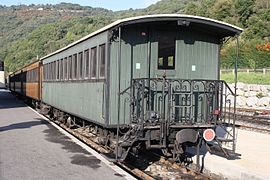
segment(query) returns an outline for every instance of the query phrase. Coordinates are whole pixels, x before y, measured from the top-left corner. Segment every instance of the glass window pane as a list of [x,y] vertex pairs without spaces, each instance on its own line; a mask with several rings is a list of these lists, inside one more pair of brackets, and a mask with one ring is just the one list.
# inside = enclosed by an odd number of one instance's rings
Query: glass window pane
[[52,80],[55,80],[55,63],[56,65],[55,60],[52,64],[52,72],[53,70],[52,75]]
[[96,73],[97,69],[96,67],[97,65],[97,58],[96,54],[97,48],[95,47],[91,49],[91,78],[96,78],[97,72]]
[[106,48],[105,44],[101,45],[99,47],[99,76],[102,78],[106,77],[105,76],[105,46]]
[[61,59],[60,62],[59,66],[60,74],[60,78],[59,76],[60,80],[63,80],[63,59]]
[[50,65],[51,66],[49,62],[48,67],[48,80],[50,80],[51,69]]
[[68,71],[70,81],[72,78],[72,56],[69,56],[68,67]]
[[175,69],[175,38],[171,35],[162,33],[158,40],[158,69],[165,70],[170,70]]
[[56,61],[54,61],[54,66],[53,64],[54,70],[54,80],[56,80],[56,71],[57,73],[56,65]]
[[85,78],[88,79],[89,75],[89,69],[90,61],[89,54],[89,50],[87,50],[89,49],[85,50],[84,54],[85,58],[84,56],[85,64]]
[[56,79],[59,80],[59,60],[57,60],[56,63]]
[[67,78],[67,57],[65,57],[63,63],[63,80],[66,80]]
[[78,59],[79,63],[78,61],[79,67],[79,78],[82,79],[83,77],[83,52],[80,52],[79,55],[79,61]]
[[43,77],[45,81],[47,80],[46,75],[46,63],[43,67]]
[[74,54],[73,57],[73,79],[77,79],[77,73],[78,75],[77,71],[78,73],[77,59],[77,54]]

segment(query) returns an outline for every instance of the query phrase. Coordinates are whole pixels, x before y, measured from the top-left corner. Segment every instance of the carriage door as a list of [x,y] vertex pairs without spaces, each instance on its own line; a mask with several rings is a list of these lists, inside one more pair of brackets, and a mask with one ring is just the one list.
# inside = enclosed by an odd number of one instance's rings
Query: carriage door
[[162,29],[154,31],[153,30],[153,34],[152,53],[152,57],[151,62],[152,60],[151,67],[152,67],[151,76],[152,78],[161,77],[165,74],[167,78],[171,77],[175,77],[176,71],[175,72],[176,66],[176,32],[172,30],[168,29]]
[[[149,105],[149,111],[157,113],[162,116],[163,115],[165,119],[169,118],[168,113],[169,106],[173,106],[169,104],[169,100],[172,100],[172,93],[169,97],[168,91],[169,93],[171,86],[169,87],[167,83],[163,82],[163,80],[159,79],[166,75],[167,79],[176,77],[176,44],[177,34],[173,27],[169,26],[170,27],[164,27],[156,29],[153,29],[152,33],[151,54],[151,71],[150,75],[151,79],[150,82],[149,101],[148,99]],[[163,88],[165,90],[163,93]]]

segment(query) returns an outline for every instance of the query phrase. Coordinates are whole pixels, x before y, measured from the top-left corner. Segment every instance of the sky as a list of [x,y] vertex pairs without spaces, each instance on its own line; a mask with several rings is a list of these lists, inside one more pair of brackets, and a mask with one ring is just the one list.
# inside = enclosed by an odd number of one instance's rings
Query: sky
[[115,11],[120,10],[126,10],[131,8],[135,9],[140,8],[145,8],[152,4],[153,4],[160,0],[0,0],[0,5],[5,5],[7,6],[24,4],[28,5],[31,4],[58,4],[62,2],[72,3],[77,4],[79,4],[83,6],[100,7],[101,7]]

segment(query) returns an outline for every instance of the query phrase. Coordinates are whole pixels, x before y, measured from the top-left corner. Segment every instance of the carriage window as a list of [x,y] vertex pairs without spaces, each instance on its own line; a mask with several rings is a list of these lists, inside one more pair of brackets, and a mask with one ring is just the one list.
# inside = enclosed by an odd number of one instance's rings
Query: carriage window
[[105,44],[101,45],[99,47],[99,77],[104,78],[105,74]]
[[37,68],[36,68],[34,69],[33,69],[29,71],[26,72],[26,76],[27,82],[38,82],[38,77]]
[[63,78],[63,60],[62,58],[59,62],[59,70],[60,72],[59,76],[59,80],[62,80]]
[[53,78],[53,62],[51,62],[50,65],[50,79],[52,82]]
[[52,78],[52,63],[49,63],[48,69],[49,71],[48,76],[50,81]]
[[34,69],[34,82],[38,82],[39,78],[38,73],[38,69],[36,69],[38,68]]
[[78,56],[79,56],[78,59],[79,63],[78,61],[79,69],[79,77],[80,79],[83,78],[83,52],[80,52]]
[[51,65],[51,69],[52,73],[51,71],[52,76],[51,74],[51,80],[54,80],[54,74],[55,74],[54,70],[55,70],[54,66],[54,62],[52,62]]
[[48,78],[48,64],[45,64],[43,72],[43,76],[47,82]]
[[53,63],[54,71],[53,69],[54,75],[53,79],[56,80],[58,71],[58,65],[57,61],[54,61]]
[[55,68],[56,76],[56,80],[59,80],[59,60],[56,61],[56,65],[55,67],[56,69]]
[[52,63],[49,63],[49,80],[52,80]]
[[68,71],[67,66],[67,57],[65,57],[63,63],[63,80],[66,80],[67,78],[67,69]]
[[54,73],[55,75],[54,70],[55,70],[54,66],[54,62],[52,62],[51,65],[51,80],[54,80]]
[[46,64],[47,65],[46,63],[43,67],[43,76],[45,81],[47,80],[46,73],[47,75],[46,68],[47,70],[46,66],[47,68]]
[[165,70],[171,70],[175,69],[175,44],[176,44],[175,40],[173,36],[169,36],[163,35],[159,37],[158,44],[158,69]]
[[85,68],[85,78],[88,79],[89,75],[89,69],[90,61],[89,54],[89,50],[87,50],[89,49],[85,50],[84,54]]
[[97,48],[95,47],[91,49],[91,73],[90,71],[91,75],[91,78],[96,78],[97,72],[96,73],[97,69],[96,67],[97,65],[97,54],[96,56],[97,52]]
[[76,79],[77,77],[77,71],[78,73],[77,68],[78,68],[77,63],[77,54],[74,54],[73,57],[73,79]]
[[46,64],[48,65],[47,70],[47,79],[50,80],[50,63]]
[[26,72],[26,76],[27,82],[33,82],[33,70],[28,71]]
[[26,74],[26,82],[30,82],[30,72],[32,71],[28,71]]
[[52,67],[52,61],[50,64],[50,72],[49,73],[50,79],[51,81],[53,76]]
[[68,72],[69,78],[71,81],[72,77],[72,56],[69,56],[68,65]]
[[45,67],[46,68],[45,71],[45,77],[48,82],[48,64],[46,64]]
[[56,65],[55,61],[53,62],[52,63],[52,80],[56,79],[55,78],[55,63]]

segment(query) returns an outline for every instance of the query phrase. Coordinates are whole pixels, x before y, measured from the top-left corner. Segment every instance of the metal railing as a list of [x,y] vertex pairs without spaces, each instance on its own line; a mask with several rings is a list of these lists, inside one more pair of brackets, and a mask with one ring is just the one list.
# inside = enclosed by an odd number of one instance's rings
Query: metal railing
[[198,124],[217,124],[224,123],[226,116],[226,111],[232,109],[231,102],[228,102],[228,98],[230,94],[234,96],[234,94],[225,81],[219,80],[186,80],[178,79],[156,78],[147,79],[146,77],[141,79],[133,79],[131,87],[131,121],[135,123],[159,122],[164,121],[174,124],[187,124],[191,125]]

